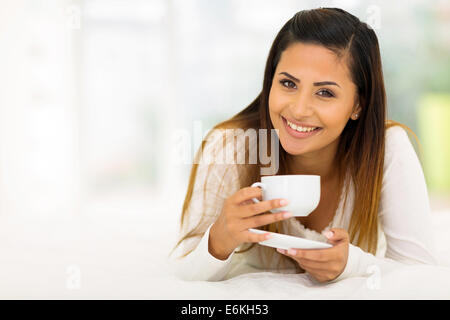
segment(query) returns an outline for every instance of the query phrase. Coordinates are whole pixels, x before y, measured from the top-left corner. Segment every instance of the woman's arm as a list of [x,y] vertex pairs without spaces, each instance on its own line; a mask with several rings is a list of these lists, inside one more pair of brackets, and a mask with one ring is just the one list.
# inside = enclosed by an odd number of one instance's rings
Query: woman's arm
[[[228,272],[233,254],[232,254],[225,260],[220,260],[211,255],[208,249],[209,237],[209,232],[212,225],[216,220],[220,213],[226,199],[239,189],[239,182],[237,168],[235,164],[221,164],[218,158],[222,155],[219,149],[221,136],[217,136],[207,142],[203,151],[205,163],[199,163],[194,183],[192,198],[186,213],[186,217],[180,233],[181,237],[194,229],[197,236],[183,240],[174,255],[176,256],[172,261],[173,270],[177,276],[185,280],[204,280],[213,281],[222,280]],[[180,257],[188,252],[186,256]]]
[[421,165],[412,145],[405,131],[399,127],[393,127],[388,132],[385,171],[383,182],[380,215],[382,226],[386,236],[387,246],[386,257],[409,264],[416,263],[437,264],[437,259],[435,251],[434,237],[431,220],[431,211],[426,183]]
[[[233,253],[225,260],[220,260],[211,255],[208,250],[209,232],[211,226],[209,226],[201,238],[197,238],[195,242],[191,241],[190,245],[194,244],[195,247],[193,251],[183,258],[178,258],[173,263],[174,272],[180,279],[192,281],[194,280],[201,281],[199,280],[208,281],[219,281],[224,279],[230,269]],[[190,239],[184,241],[187,242],[195,239]]]
[[399,263],[406,264],[438,264],[435,250],[433,233],[431,221],[431,212],[426,184],[422,168],[418,158],[405,130],[400,127],[392,127],[386,133],[386,150],[379,216],[382,229],[385,233],[387,246],[385,258],[378,258],[362,250],[358,247],[350,244],[347,264],[344,271],[336,280],[338,280],[352,276],[361,276],[368,275],[379,269],[381,271],[394,266]]

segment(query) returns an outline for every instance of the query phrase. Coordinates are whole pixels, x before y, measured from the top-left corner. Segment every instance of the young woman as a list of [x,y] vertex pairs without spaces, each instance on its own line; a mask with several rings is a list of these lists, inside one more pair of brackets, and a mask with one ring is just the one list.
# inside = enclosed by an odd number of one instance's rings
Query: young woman
[[[213,281],[225,279],[249,270],[289,272],[305,272],[319,282],[334,281],[353,276],[365,276],[374,267],[392,263],[415,263],[436,264],[430,219],[430,207],[424,175],[418,158],[404,129],[412,132],[407,126],[386,119],[386,98],[378,40],[374,31],[366,24],[344,10],[333,8],[321,8],[297,12],[282,28],[271,46],[265,69],[262,91],[250,105],[230,119],[215,126],[205,138],[193,164],[181,217],[181,237],[176,248],[183,248],[181,257],[176,261],[177,272],[184,279]],[[269,213],[272,208],[281,208],[287,203],[282,199],[271,199],[256,204],[251,199],[256,197],[261,199],[261,189],[248,187],[261,178],[261,168],[268,166],[259,160],[255,163],[222,163],[222,154],[230,152],[238,156],[249,156],[251,146],[259,145],[261,135],[247,135],[248,143],[225,139],[232,130],[267,129],[269,145],[272,140],[270,129],[275,129],[279,142],[277,175],[290,174],[321,175],[321,197],[318,207],[306,217],[292,217],[289,212]],[[249,232],[249,227],[332,243],[333,248],[312,250],[293,249],[286,252],[257,244],[267,239],[268,234],[256,234]],[[214,161],[207,163],[201,161],[205,156]],[[221,128],[223,135],[214,135]]]

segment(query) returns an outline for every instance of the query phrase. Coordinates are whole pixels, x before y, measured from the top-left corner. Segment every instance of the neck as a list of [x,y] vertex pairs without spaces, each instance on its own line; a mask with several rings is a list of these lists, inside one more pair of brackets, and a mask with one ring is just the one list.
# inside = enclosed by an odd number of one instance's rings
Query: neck
[[337,147],[337,143],[332,143],[325,148],[305,154],[297,155],[288,155],[288,164],[289,172],[293,174],[314,175],[319,175],[321,178],[321,182],[325,184],[335,181],[338,176],[338,170],[335,158]]

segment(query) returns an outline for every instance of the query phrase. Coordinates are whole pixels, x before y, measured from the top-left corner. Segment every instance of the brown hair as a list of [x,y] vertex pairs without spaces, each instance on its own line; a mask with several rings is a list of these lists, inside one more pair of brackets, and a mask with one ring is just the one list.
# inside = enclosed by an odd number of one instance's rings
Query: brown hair
[[[420,147],[417,137],[409,127],[398,122],[386,119],[386,97],[379,46],[375,32],[368,25],[346,11],[336,8],[320,8],[297,12],[281,29],[274,40],[266,62],[262,90],[252,103],[233,117],[216,125],[213,129],[239,128],[244,129],[268,129],[268,145],[271,140],[271,129],[274,129],[269,116],[268,99],[275,70],[282,53],[290,45],[297,42],[318,44],[335,52],[340,57],[346,55],[352,80],[356,84],[359,104],[362,108],[359,119],[355,121],[348,121],[341,135],[336,157],[337,168],[339,173],[339,186],[342,187],[348,169],[355,188],[354,204],[348,232],[352,243],[376,255],[378,232],[378,214],[383,174],[385,147],[385,132],[389,127],[400,126],[408,131],[414,136]],[[239,165],[239,180],[241,188],[249,186],[261,178],[260,170],[262,166],[258,158],[258,164]],[[192,197],[200,153],[208,139],[207,134],[196,156],[191,171],[186,195],[182,209],[181,224],[183,226]],[[278,175],[290,173],[286,163],[289,155],[281,146],[279,153],[279,164]],[[185,239],[202,235],[199,228],[200,223],[180,239],[175,248]],[[273,232],[280,232],[279,222],[261,228]],[[344,194],[348,194],[348,184]],[[244,152],[248,155],[248,146]]]

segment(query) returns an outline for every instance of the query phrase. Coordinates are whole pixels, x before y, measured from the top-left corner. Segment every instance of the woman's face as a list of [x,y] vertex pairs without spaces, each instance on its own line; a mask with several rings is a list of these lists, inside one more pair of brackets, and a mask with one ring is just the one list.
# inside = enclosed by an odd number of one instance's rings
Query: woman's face
[[[322,46],[311,44],[295,43],[283,51],[275,72],[269,96],[269,107],[270,117],[274,128],[279,130],[279,140],[286,152],[293,155],[298,155],[320,150],[337,140],[351,116],[360,112],[356,99],[357,88],[351,80],[349,71],[344,59],[339,60],[333,52]],[[304,130],[300,126],[321,128],[311,133],[297,132]]]

